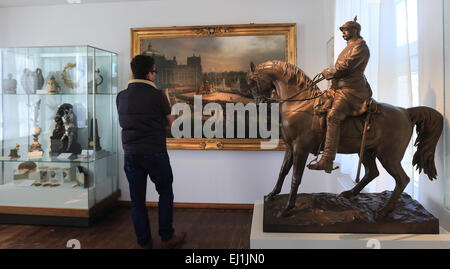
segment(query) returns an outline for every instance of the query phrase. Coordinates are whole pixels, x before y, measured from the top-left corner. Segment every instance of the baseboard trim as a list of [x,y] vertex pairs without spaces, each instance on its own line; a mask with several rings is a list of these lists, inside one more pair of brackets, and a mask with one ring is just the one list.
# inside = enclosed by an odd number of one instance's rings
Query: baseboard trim
[[[220,209],[243,210],[252,210],[254,205],[252,204],[236,204],[214,203],[192,203],[178,202],[174,202],[174,208],[195,209]],[[123,206],[131,206],[131,201],[118,201],[118,205]],[[154,208],[158,207],[158,203],[156,202],[146,202],[146,206]]]

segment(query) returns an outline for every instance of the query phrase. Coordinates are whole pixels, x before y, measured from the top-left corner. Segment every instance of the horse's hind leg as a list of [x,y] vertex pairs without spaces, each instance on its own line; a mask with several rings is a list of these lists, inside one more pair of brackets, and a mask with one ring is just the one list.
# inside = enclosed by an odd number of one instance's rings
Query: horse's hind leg
[[277,182],[273,190],[267,196],[265,200],[268,201],[272,201],[276,195],[280,193],[286,176],[291,168],[293,163],[293,154],[292,147],[288,145],[286,149],[284,158],[279,175]]
[[373,151],[369,151],[364,153],[362,160],[365,170],[365,174],[364,176],[358,184],[352,189],[341,193],[341,196],[348,198],[352,197],[359,194],[372,180],[379,176],[379,172],[377,168],[376,161],[375,153]]
[[401,159],[396,158],[389,156],[380,156],[379,159],[383,166],[386,170],[396,181],[396,185],[392,194],[390,198],[386,204],[385,204],[381,210],[380,209],[374,218],[378,220],[382,219],[395,209],[395,206],[397,201],[404,190],[409,183],[410,179],[409,178],[403,169],[401,165]]

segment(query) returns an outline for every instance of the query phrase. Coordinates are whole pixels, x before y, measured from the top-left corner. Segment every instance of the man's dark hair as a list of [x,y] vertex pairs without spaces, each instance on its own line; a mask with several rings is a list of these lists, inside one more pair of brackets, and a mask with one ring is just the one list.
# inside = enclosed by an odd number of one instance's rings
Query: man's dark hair
[[132,60],[130,65],[131,65],[132,72],[135,79],[146,79],[147,74],[154,69],[153,68],[155,61],[153,57],[145,55],[136,55]]

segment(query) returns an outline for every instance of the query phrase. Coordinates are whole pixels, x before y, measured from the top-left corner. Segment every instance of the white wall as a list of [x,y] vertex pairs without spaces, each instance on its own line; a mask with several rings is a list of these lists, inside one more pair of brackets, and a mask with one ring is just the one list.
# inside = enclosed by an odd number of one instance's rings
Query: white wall
[[[326,43],[333,33],[333,2],[328,0],[285,0],[271,1],[233,0],[223,1],[189,0],[154,1],[71,5],[36,7],[6,8],[0,9],[0,47],[62,45],[91,45],[119,53],[119,89],[125,88],[130,74],[129,68],[130,46],[130,28],[141,27],[258,23],[297,23],[298,33],[298,66],[311,76],[321,72],[326,65]],[[273,188],[283,157],[283,152],[230,152],[208,151],[169,151],[174,174],[175,202],[238,203],[251,203],[255,200],[260,200]],[[299,192],[336,192],[336,180],[320,172],[306,171]],[[121,200],[129,200],[128,184],[122,169],[123,165],[121,150],[119,168],[120,178]],[[148,201],[157,200],[153,185],[148,190]],[[287,192],[290,186],[290,173],[282,191]]]
[[[443,77],[443,37],[442,0],[419,0],[419,49],[421,57],[419,60],[420,64],[419,76],[420,86],[420,95],[421,105],[429,106],[434,108],[444,114],[444,102],[448,109],[450,102],[444,100]],[[438,144],[436,152],[435,159],[438,175],[438,179],[431,182],[425,174],[420,174],[419,196],[419,200],[424,206],[424,207],[440,219],[440,224],[448,230],[450,227],[450,212],[444,207],[445,182],[449,178],[444,173],[444,140],[446,139],[443,135]],[[445,116],[447,121],[449,115],[448,111]]]

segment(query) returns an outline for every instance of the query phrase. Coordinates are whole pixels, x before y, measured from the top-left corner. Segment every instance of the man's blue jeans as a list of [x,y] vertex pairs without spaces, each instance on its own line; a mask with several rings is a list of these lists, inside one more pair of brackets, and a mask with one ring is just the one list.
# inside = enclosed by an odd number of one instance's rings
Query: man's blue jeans
[[174,197],[172,188],[173,176],[169,158],[167,151],[160,153],[141,155],[129,155],[125,154],[124,161],[124,169],[128,180],[131,199],[131,214],[137,238],[137,241],[140,246],[146,246],[151,240],[151,234],[146,203],[147,176],[150,176],[151,181],[155,184],[159,197],[158,211],[159,225],[159,234],[163,242],[171,239],[174,232],[173,225],[173,201]]

